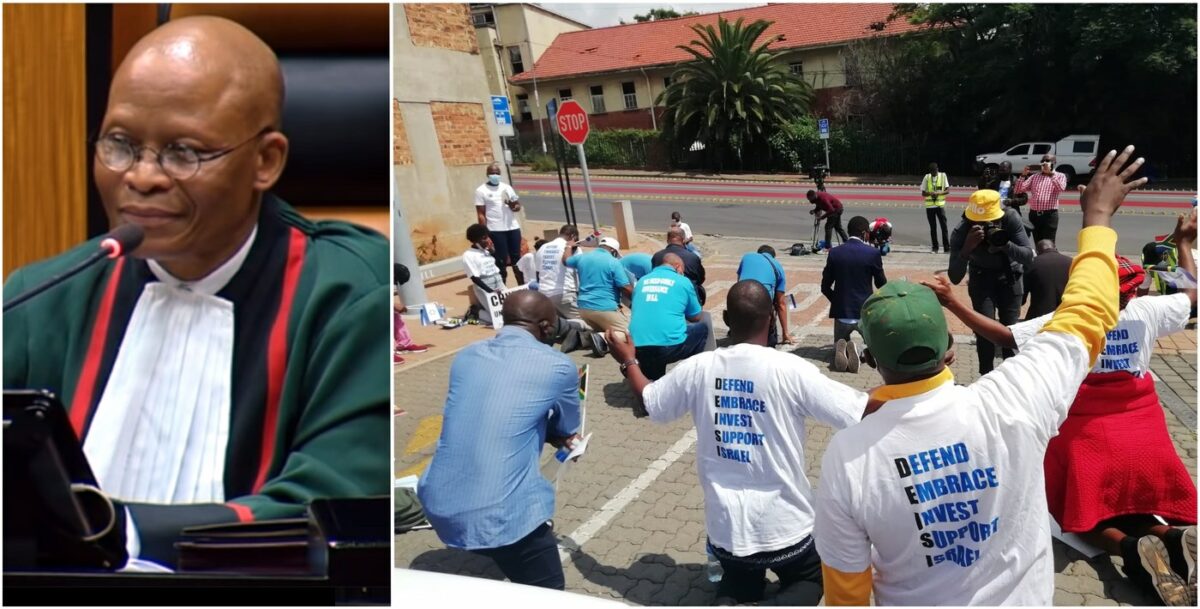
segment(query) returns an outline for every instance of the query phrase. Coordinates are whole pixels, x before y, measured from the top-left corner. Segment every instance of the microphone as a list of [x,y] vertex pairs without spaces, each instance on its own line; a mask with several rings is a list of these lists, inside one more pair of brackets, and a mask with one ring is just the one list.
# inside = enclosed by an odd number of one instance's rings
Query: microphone
[[144,238],[144,232],[141,227],[131,224],[126,224],[118,227],[109,233],[101,240],[98,250],[68,270],[52,278],[5,303],[2,310],[6,312],[72,277],[105,258],[115,259],[132,251],[140,245]]

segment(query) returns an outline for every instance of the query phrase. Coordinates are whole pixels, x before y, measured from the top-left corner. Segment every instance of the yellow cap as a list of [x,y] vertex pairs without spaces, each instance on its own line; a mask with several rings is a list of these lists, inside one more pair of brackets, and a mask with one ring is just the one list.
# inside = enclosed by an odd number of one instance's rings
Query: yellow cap
[[996,190],[976,190],[969,198],[965,213],[968,220],[979,222],[989,222],[997,220],[1005,215],[1000,203],[1000,194]]

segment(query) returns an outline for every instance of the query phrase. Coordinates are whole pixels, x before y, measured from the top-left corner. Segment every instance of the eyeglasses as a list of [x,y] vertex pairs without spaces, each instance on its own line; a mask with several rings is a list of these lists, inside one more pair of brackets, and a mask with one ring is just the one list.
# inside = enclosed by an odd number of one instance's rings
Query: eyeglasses
[[250,142],[274,130],[268,126],[249,138],[231,147],[211,152],[200,152],[189,146],[177,143],[168,144],[161,150],[155,150],[145,145],[135,144],[123,134],[107,134],[99,138],[95,143],[96,158],[106,167],[115,172],[122,173],[132,168],[141,158],[144,150],[149,150],[155,154],[156,162],[169,177],[178,180],[186,180],[196,175],[203,164],[223,157]]

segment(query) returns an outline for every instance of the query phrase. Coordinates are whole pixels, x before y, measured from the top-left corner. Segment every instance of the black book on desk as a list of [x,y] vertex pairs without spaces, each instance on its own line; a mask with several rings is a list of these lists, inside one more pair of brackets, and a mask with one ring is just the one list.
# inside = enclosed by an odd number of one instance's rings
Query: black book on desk
[[178,571],[183,572],[232,572],[250,574],[315,574],[309,563],[309,520],[304,518],[241,523],[231,523],[191,527],[184,529],[176,546],[178,553]]
[[269,575],[314,575],[327,577],[340,585],[371,587],[386,587],[390,581],[390,504],[388,496],[362,498],[316,499],[309,505],[307,518],[284,519],[190,527],[183,531],[181,541],[176,544],[179,572],[213,572]]

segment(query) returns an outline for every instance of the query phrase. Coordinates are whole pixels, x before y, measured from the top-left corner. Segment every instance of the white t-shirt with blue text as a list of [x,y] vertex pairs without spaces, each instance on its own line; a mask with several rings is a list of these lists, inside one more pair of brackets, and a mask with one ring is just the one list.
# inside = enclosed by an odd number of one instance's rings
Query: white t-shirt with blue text
[[691,412],[697,431],[697,469],[704,492],[707,533],[713,544],[738,556],[778,550],[797,544],[812,533],[814,519],[813,489],[806,475],[803,441],[806,431],[805,416],[841,429],[859,420],[866,406],[866,394],[825,377],[814,365],[795,355],[756,345],[740,344],[689,357],[644,391],[643,400],[652,422],[667,423]]
[[[1191,303],[1188,294],[1178,293],[1170,295],[1139,297],[1130,301],[1124,310],[1120,311],[1117,325],[1107,333],[1105,346],[1092,369],[1092,373],[1128,372],[1136,377],[1149,370],[1152,351],[1158,338],[1184,330],[1190,317]],[[1039,333],[1041,329],[1053,317],[1051,313],[1046,315],[1010,326],[1016,345],[1021,347]]]

